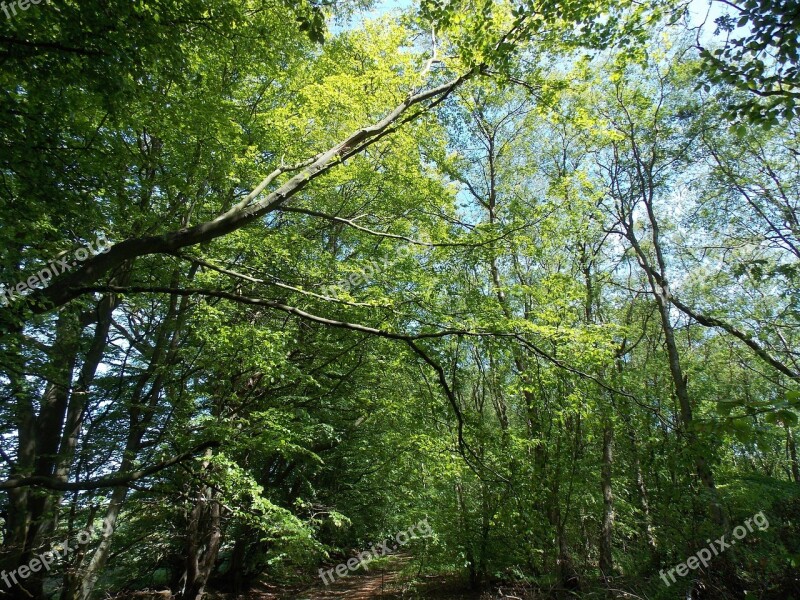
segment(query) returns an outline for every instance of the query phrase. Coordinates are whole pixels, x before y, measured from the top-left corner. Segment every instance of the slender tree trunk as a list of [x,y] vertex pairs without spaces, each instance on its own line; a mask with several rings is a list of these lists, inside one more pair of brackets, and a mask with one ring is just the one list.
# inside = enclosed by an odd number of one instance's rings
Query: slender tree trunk
[[707,459],[708,449],[704,448],[693,428],[693,414],[688,387],[688,380],[683,371],[670,313],[670,296],[669,285],[666,278],[666,264],[660,242],[658,224],[652,206],[652,188],[644,201],[652,230],[652,240],[656,266],[652,265],[650,260],[637,239],[630,211],[621,213],[620,220],[626,235],[646,276],[657,306],[668,359],[668,364],[675,396],[678,402],[680,420],[687,447],[699,478],[708,493],[711,518],[720,527],[727,528],[727,516],[721,504],[713,473]]
[[665,285],[654,285],[653,289],[657,300],[668,357],[670,372],[672,376],[675,394],[679,405],[681,422],[689,451],[699,478],[709,494],[711,516],[716,525],[727,527],[727,518],[720,502],[714,476],[706,457],[706,453],[693,429],[693,414],[688,389],[688,380],[682,370],[679,353],[669,313],[668,291]]
[[248,550],[252,548],[258,548],[258,531],[248,525],[244,525],[240,530],[235,533],[235,542],[231,555],[229,567],[225,575],[231,587],[232,594],[236,597],[240,596],[245,590],[245,587],[249,585],[249,581],[253,574],[247,569],[247,562]]
[[607,582],[613,575],[612,539],[614,520],[614,507],[612,487],[613,449],[613,424],[611,418],[607,416],[603,425],[603,444],[601,478],[601,487],[603,498],[603,515],[601,527],[599,566],[602,578]]
[[483,585],[488,578],[487,563],[487,558],[488,546],[491,528],[491,523],[492,511],[490,499],[492,493],[487,484],[482,482],[481,486],[482,502],[481,531],[478,562],[478,584]]
[[[548,513],[550,522],[555,528],[557,555],[557,565],[559,577],[559,582],[563,589],[575,591],[580,589],[580,577],[575,567],[569,547],[567,536],[561,511],[560,502],[556,499],[551,499],[552,505]],[[556,496],[558,491],[556,487]]]
[[[609,413],[609,408],[603,408],[602,422],[603,432],[601,472],[601,491],[603,498],[603,511],[601,522],[599,545],[599,569],[603,580],[608,584],[613,576],[613,540],[614,518],[614,500],[612,484],[614,443],[614,435],[613,418]],[[579,245],[579,258],[584,279],[585,291],[585,301],[584,312],[587,325],[594,324],[596,298],[597,292],[592,273],[593,260],[587,243],[583,240]],[[613,395],[610,400],[613,406]]]
[[468,512],[464,496],[463,483],[457,482],[455,486],[458,513],[462,532],[464,536],[464,548],[468,571],[470,586],[473,590],[479,588],[478,570],[471,537],[470,533]]
[[639,449],[635,431],[629,425],[628,433],[631,444],[631,450],[633,473],[635,485],[637,491],[644,522],[644,529],[645,537],[654,565],[657,560],[657,545],[650,511],[649,500],[649,492],[646,485],[643,474],[639,454]]
[[787,449],[789,454],[791,465],[791,470],[794,482],[800,484],[800,464],[798,460],[797,450],[795,440],[792,429],[787,424],[786,428],[787,438]]
[[[557,491],[554,500],[556,504],[555,510],[547,509],[544,512],[556,535],[557,541],[557,562],[563,586],[567,588],[577,586],[578,578],[569,549],[558,503]],[[476,200],[487,210],[489,224],[494,225],[497,221],[497,182],[495,130],[481,115],[481,130],[485,138],[488,157],[488,192],[485,198],[475,196]],[[541,426],[536,404],[536,397],[529,388],[530,380],[527,357],[521,348],[515,346],[512,350],[514,363],[523,388],[522,393],[526,404],[528,433],[531,440],[538,437]],[[489,262],[489,271],[498,305],[507,319],[514,319],[514,313],[505,292],[498,263],[498,253],[496,248],[492,247]],[[534,466],[538,479],[544,479],[547,465],[546,451],[543,444],[536,444],[534,452]],[[554,482],[554,488],[558,490],[558,483]]]

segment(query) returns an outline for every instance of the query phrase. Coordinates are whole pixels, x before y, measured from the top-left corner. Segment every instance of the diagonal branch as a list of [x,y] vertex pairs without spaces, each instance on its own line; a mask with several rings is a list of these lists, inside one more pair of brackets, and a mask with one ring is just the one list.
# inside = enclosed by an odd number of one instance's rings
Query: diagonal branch
[[[694,310],[674,296],[662,274],[643,261],[643,251],[638,247],[639,263],[648,277],[663,289],[667,300],[682,312],[705,327],[717,327],[741,341],[753,351],[759,358],[780,372],[795,380],[800,379],[800,373],[793,370],[785,364],[774,357],[749,335],[730,324],[715,317],[705,315]],[[636,249],[637,243],[632,233],[628,238]]]
[[270,285],[329,302],[355,307],[364,307],[375,308],[381,306],[373,303],[350,302],[304,290],[276,280],[266,280],[257,278],[225,268],[202,259],[187,255],[181,254],[175,254],[179,258],[210,269],[225,275],[258,284]]
[[219,441],[208,441],[186,452],[141,470],[124,472],[94,480],[73,482],[67,482],[55,477],[47,476],[12,477],[0,483],[0,489],[11,489],[23,487],[39,487],[62,491],[73,491],[90,490],[113,487],[121,487],[154,474],[174,465],[190,459],[206,449],[221,446]]
[[[404,117],[410,108],[428,103],[428,109],[442,101],[455,89],[479,71],[474,68],[448,82],[422,92],[410,95],[376,123],[355,132],[326,151],[290,168],[282,167],[271,173],[243,200],[213,220],[160,235],[129,239],[114,245],[108,252],[88,259],[78,269],[55,279],[49,287],[36,291],[14,308],[18,319],[28,311],[37,314],[45,313],[81,295],[80,289],[95,282],[103,275],[124,262],[146,255],[174,253],[180,249],[216,239],[250,224],[279,207],[303,189],[314,179],[326,173],[345,158],[363,150],[395,129],[396,124],[418,117],[425,109]],[[294,168],[302,169],[276,189],[259,199],[265,190],[282,172]]]
[[715,317],[705,315],[694,310],[670,294],[670,300],[673,305],[700,324],[706,327],[718,327],[739,340],[749,347],[755,354],[765,362],[780,372],[795,380],[800,379],[800,373],[793,370],[770,354],[755,340],[749,335],[730,324]]
[[299,308],[273,300],[245,296],[230,292],[197,288],[189,288],[183,289],[155,286],[151,287],[139,286],[130,286],[124,287],[107,285],[86,287],[75,291],[81,294],[96,292],[107,292],[135,294],[142,293],[168,294],[182,296],[188,296],[195,295],[220,298],[240,303],[266,307],[282,311],[305,320],[336,328],[346,329],[379,337],[404,341],[410,341],[439,338],[455,335],[472,336],[500,336],[505,334],[493,332],[479,332],[467,330],[450,329],[414,334],[407,334],[379,329],[359,324],[331,319],[310,313]]

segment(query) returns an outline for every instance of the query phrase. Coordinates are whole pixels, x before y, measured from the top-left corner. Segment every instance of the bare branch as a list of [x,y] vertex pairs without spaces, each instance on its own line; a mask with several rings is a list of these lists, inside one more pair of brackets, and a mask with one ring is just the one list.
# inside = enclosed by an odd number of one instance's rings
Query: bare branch
[[436,244],[413,239],[406,236],[384,232],[376,231],[360,225],[353,220],[335,216],[304,208],[283,206],[280,210],[283,212],[289,212],[303,214],[345,224],[358,230],[363,231],[371,235],[399,240],[406,241],[412,244],[428,247],[447,246],[451,246],[456,244]]
[[276,280],[266,280],[257,278],[228,269],[214,264],[205,260],[190,256],[181,254],[176,254],[177,257],[205,267],[226,275],[254,283],[268,285],[270,285],[326,301],[356,307],[367,307],[374,308],[381,305],[366,303],[361,303],[351,302],[319,294],[292,286]]

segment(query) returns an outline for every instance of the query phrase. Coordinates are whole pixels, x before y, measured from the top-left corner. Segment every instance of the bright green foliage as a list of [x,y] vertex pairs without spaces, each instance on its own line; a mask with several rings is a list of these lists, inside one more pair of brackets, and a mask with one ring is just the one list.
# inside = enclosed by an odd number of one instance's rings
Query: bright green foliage
[[[67,291],[56,307],[34,296],[0,312],[0,446],[3,462],[1,568],[14,570],[44,548],[106,518],[115,532],[27,581],[20,597],[42,599],[58,584],[62,600],[84,600],[123,589],[168,588],[182,599],[199,600],[207,590],[242,593],[259,584],[309,584],[317,573],[427,518],[434,533],[408,543],[407,586],[425,597],[428,578],[504,590],[505,597],[625,594],[666,599],[705,587],[724,597],[787,598],[796,593],[800,479],[796,435],[800,412],[798,291],[800,167],[796,119],[755,130],[730,128],[725,107],[709,101],[697,74],[702,59],[664,19],[672,6],[634,2],[434,2],[362,20],[358,4],[269,1],[40,4],[3,23],[0,281],[11,286],[104,233],[116,246],[49,287]],[[762,510],[771,525],[667,588],[659,574]],[[285,194],[252,219],[246,212],[278,190]],[[201,232],[190,244],[168,246],[187,232]],[[231,215],[241,219],[204,238]],[[246,197],[263,180],[267,189],[257,198]]]

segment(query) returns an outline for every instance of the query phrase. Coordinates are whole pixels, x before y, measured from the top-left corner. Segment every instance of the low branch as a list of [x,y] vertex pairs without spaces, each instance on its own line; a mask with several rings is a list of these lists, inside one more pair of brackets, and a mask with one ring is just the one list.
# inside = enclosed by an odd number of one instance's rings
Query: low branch
[[38,487],[61,491],[78,491],[114,487],[121,487],[154,474],[174,465],[190,459],[204,450],[222,445],[217,441],[207,441],[191,450],[141,470],[125,472],[102,478],[96,480],[72,482],[64,481],[56,477],[46,476],[12,477],[0,483],[0,489],[11,489],[23,487]]
[[440,338],[456,335],[469,336],[497,336],[510,335],[496,332],[480,332],[456,329],[448,329],[416,334],[406,334],[388,331],[355,323],[340,321],[316,315],[295,307],[273,300],[244,296],[230,292],[197,288],[177,289],[179,288],[131,286],[127,287],[113,286],[92,286],[77,290],[80,294],[98,292],[98,293],[109,292],[127,294],[147,293],[166,294],[185,296],[195,295],[220,298],[240,303],[268,307],[288,313],[309,321],[332,327],[350,330],[385,338],[406,341]]
[[750,336],[732,325],[721,320],[715,317],[707,316],[692,309],[670,294],[669,299],[673,305],[700,324],[707,327],[718,327],[738,339],[746,345],[758,356],[764,361],[775,369],[793,379],[800,379],[800,373],[793,370],[770,354],[755,340]]
[[[478,72],[473,69],[448,82],[422,92],[410,95],[385,116],[372,125],[356,131],[341,142],[293,167],[280,167],[268,175],[242,200],[225,212],[212,220],[193,226],[159,235],[128,239],[114,245],[105,253],[97,255],[82,263],[80,267],[55,279],[50,286],[36,291],[14,307],[15,319],[22,321],[26,312],[41,314],[63,305],[80,295],[80,291],[120,264],[142,256],[157,254],[173,254],[183,248],[214,240],[250,224],[281,206],[303,189],[313,180],[323,175],[347,157],[362,151],[395,130],[394,126],[420,116],[424,110],[406,116],[410,108],[421,105],[429,109],[448,97],[451,92]],[[261,199],[257,199],[280,173],[299,167],[300,171]],[[10,320],[0,325],[5,330],[19,329],[19,324],[13,325]]]

